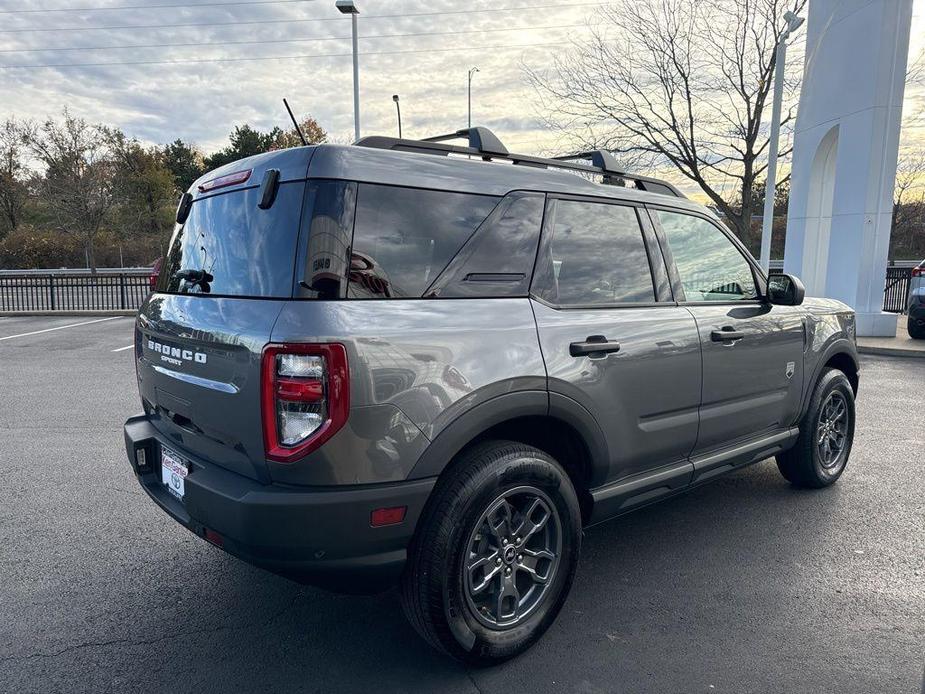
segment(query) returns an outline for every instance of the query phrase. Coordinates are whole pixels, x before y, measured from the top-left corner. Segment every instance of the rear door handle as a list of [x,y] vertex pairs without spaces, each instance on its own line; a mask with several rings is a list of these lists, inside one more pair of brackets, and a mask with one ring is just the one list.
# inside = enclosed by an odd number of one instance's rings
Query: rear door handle
[[729,342],[741,339],[745,336],[745,334],[735,330],[730,326],[726,326],[719,330],[713,330],[711,333],[711,340],[715,342]]
[[591,335],[583,342],[574,342],[569,345],[569,354],[574,357],[598,354],[604,354],[618,352],[621,347],[619,342],[608,340],[604,335]]

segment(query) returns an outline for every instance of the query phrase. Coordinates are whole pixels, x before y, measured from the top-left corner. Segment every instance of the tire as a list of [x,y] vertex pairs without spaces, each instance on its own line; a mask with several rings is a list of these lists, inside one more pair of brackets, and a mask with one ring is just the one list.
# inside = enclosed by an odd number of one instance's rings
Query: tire
[[910,337],[914,339],[925,339],[925,326],[919,324],[910,317],[907,320],[907,331]]
[[[800,422],[800,435],[792,448],[776,457],[778,467],[782,475],[795,486],[809,488],[821,488],[833,484],[841,475],[846,467],[852,446],[855,423],[855,411],[854,392],[844,372],[828,368],[823,370],[813,392],[808,410]],[[844,412],[836,418],[838,412]]]
[[[463,453],[440,479],[426,508],[409,549],[409,558],[402,577],[401,599],[404,612],[416,631],[435,648],[467,664],[491,666],[526,651],[551,626],[567,597],[577,567],[581,537],[581,517],[577,495],[565,471],[551,456],[533,447],[506,441],[487,441]],[[510,585],[519,590],[515,597]]]

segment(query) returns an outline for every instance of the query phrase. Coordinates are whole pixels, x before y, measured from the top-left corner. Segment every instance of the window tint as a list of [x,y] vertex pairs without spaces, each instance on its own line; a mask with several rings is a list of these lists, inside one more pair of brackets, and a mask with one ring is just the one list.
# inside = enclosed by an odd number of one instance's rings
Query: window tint
[[538,270],[533,292],[551,303],[559,305],[590,305],[656,301],[646,249],[635,210],[625,206],[564,200],[557,200],[550,205],[551,223],[546,228],[551,230],[551,237],[545,242],[548,252],[543,260],[543,271]]
[[293,269],[301,216],[304,181],[281,184],[275,201],[270,209],[264,210],[258,207],[262,191],[258,186],[194,200],[189,216],[182,227],[178,226],[175,230],[161,275],[160,290],[171,293],[204,293],[227,296],[272,297],[292,297]]
[[357,298],[420,297],[499,201],[497,197],[366,184],[360,184],[358,195],[350,268],[348,296]]
[[306,225],[307,241],[303,242],[304,249],[298,266],[303,268],[302,283],[297,289],[297,295],[303,298],[333,299],[344,298],[346,294],[348,267],[357,189],[357,184],[352,182],[321,180],[310,180],[306,188],[304,217],[309,220]]
[[751,267],[743,255],[721,230],[706,220],[680,213],[657,211],[658,218],[664,230],[677,268],[687,301],[716,301],[720,302],[756,299],[758,295]]
[[435,284],[428,291],[427,296],[446,298],[527,296],[541,229],[545,197],[543,193],[512,192],[502,200],[454,258]]

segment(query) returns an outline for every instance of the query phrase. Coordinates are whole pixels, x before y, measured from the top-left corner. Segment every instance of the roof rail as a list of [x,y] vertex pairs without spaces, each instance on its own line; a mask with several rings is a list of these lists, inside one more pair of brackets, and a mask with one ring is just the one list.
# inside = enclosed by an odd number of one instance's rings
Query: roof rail
[[[433,154],[445,156],[452,154],[478,156],[487,161],[497,158],[510,161],[515,165],[529,166],[541,168],[556,168],[587,173],[603,174],[603,183],[624,186],[627,180],[633,182],[637,189],[677,197],[685,197],[678,189],[667,181],[626,171],[611,153],[604,150],[583,152],[551,158],[546,158],[510,153],[489,128],[478,126],[420,140],[403,139],[383,136],[368,136],[355,141],[354,146]],[[453,139],[465,139],[469,142],[467,147],[443,143]],[[583,159],[591,161],[590,165],[575,162]]]

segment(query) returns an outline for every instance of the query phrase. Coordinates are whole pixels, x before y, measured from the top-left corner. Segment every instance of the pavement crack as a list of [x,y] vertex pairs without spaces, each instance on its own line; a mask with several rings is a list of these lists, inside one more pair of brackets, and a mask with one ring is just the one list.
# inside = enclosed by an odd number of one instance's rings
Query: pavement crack
[[226,631],[233,631],[257,629],[265,629],[278,619],[291,610],[302,595],[299,593],[283,607],[266,619],[256,623],[250,622],[238,625],[224,625],[167,634],[151,639],[134,640],[127,638],[98,642],[85,642],[74,644],[50,653],[34,653],[25,655],[11,656],[0,658],[0,664],[8,662],[33,660],[38,659],[54,659],[71,652],[86,648],[95,648],[121,644],[131,647],[149,646],[166,640],[198,636]]

